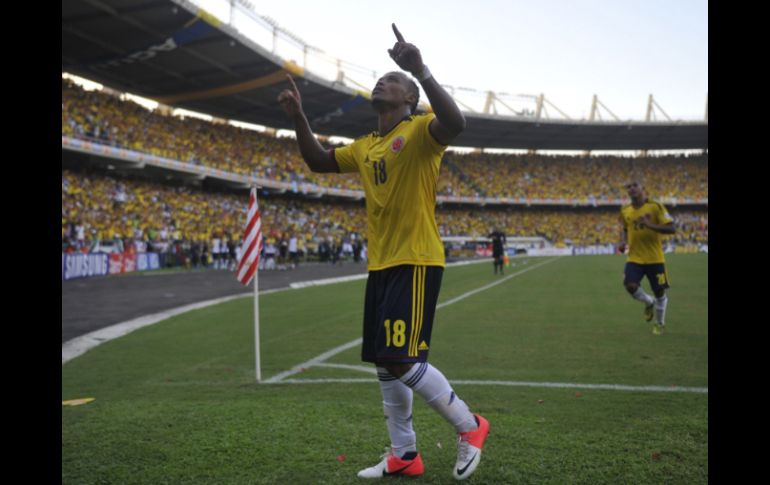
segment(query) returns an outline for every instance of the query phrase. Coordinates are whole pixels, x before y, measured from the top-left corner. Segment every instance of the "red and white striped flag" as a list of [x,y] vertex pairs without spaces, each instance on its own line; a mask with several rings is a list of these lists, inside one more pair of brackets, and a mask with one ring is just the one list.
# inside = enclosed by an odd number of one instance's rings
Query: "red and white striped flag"
[[257,270],[263,240],[261,230],[261,222],[256,193],[256,188],[252,187],[250,194],[247,222],[243,237],[242,251],[239,263],[237,269],[237,279],[243,284],[248,286]]

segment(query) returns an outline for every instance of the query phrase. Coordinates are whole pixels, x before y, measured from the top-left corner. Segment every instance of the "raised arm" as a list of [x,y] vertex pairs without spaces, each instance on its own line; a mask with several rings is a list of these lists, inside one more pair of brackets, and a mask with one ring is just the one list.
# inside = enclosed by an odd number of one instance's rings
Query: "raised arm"
[[466,123],[464,116],[450,95],[437,82],[423,61],[419,50],[415,45],[407,43],[395,24],[391,24],[397,40],[393,48],[388,50],[391,57],[400,68],[411,73],[420,83],[429,100],[436,117],[429,126],[430,132],[437,141],[445,145],[449,144],[465,129]]
[[283,90],[278,97],[278,101],[294,124],[301,155],[311,171],[320,173],[339,172],[339,168],[331,150],[325,150],[312,133],[306,116],[302,108],[300,93],[292,77],[287,74],[287,78],[290,85],[289,89]]

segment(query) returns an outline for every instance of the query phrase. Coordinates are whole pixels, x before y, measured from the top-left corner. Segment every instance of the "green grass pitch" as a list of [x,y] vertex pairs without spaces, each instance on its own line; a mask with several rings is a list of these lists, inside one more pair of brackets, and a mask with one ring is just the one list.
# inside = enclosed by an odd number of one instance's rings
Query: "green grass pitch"
[[[516,258],[503,276],[494,276],[492,262],[446,268],[434,326],[430,361],[452,381],[457,394],[492,423],[480,466],[468,482],[480,484],[685,484],[708,483],[708,254],[666,256],[671,283],[666,332],[656,337],[643,317],[643,304],[632,299],[622,287],[623,256],[590,256],[553,258]],[[357,345],[324,361],[339,367],[312,366],[290,377],[290,383],[256,384],[254,374],[254,341],[251,298],[244,298],[180,315],[105,343],[62,366],[62,400],[94,397],[90,404],[62,407],[62,484],[357,484],[356,471],[375,464],[389,441],[383,420],[381,398],[375,376],[362,370]],[[264,380],[360,337],[364,280],[267,294],[260,297],[262,375]],[[427,472],[414,483],[451,484],[456,451],[454,431],[416,395],[413,420]],[[448,305],[453,299],[520,272],[515,276]],[[590,385],[625,385],[631,390],[607,389]],[[321,379],[346,380],[323,383]]]

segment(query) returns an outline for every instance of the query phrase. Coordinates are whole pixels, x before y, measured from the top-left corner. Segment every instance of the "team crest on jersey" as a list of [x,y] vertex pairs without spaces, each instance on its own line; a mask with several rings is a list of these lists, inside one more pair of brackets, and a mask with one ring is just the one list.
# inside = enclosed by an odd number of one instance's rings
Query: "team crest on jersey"
[[398,136],[391,144],[390,148],[392,152],[397,153],[402,149],[405,143],[405,140],[403,136]]

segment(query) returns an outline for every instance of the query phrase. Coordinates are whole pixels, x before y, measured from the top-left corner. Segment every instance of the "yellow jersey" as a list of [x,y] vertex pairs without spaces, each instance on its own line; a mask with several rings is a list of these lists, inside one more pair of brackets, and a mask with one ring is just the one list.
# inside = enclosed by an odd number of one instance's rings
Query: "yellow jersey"
[[428,128],[435,114],[409,115],[384,136],[374,132],[358,139],[351,144],[333,151],[341,173],[360,172],[365,193],[368,229],[368,270],[379,270],[403,264],[437,266],[445,266],[444,250],[435,219],[436,189],[441,159],[446,147],[434,139]]
[[631,204],[626,205],[621,208],[621,219],[624,227],[627,232],[627,240],[629,248],[627,261],[640,264],[656,264],[665,262],[662,246],[662,234],[646,227],[642,228],[638,224],[638,220],[645,215],[650,215],[649,222],[653,224],[667,224],[674,221],[662,204],[647,199],[640,208],[636,208]]

